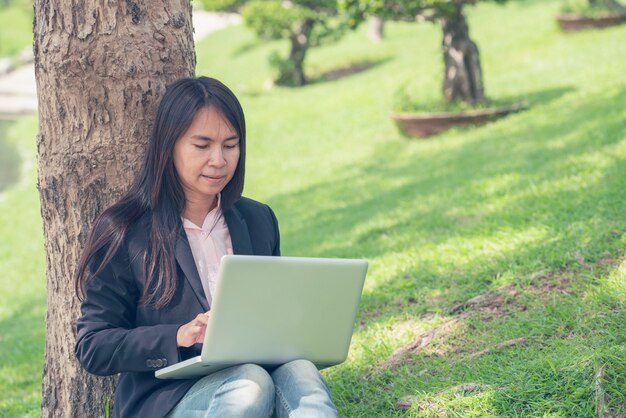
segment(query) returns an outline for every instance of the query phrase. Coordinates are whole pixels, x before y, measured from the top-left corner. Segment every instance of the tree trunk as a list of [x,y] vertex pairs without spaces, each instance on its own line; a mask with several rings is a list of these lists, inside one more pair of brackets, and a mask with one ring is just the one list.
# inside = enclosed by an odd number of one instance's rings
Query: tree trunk
[[310,35],[314,25],[314,20],[308,19],[299,23],[290,35],[291,47],[290,53],[288,59],[284,62],[279,75],[278,84],[283,85],[301,86],[305,84],[306,80],[303,68],[305,56],[309,46]]
[[74,322],[79,314],[79,303],[74,292],[73,277],[78,257],[96,215],[113,202],[125,191],[141,161],[143,150],[147,141],[157,102],[164,92],[164,86],[175,79],[193,74],[195,63],[190,0],[163,0],[157,5],[147,0],[105,1],[89,2],[82,0],[35,0],[34,49],[39,102],[38,177],[47,261],[48,310],[46,320],[46,342],[43,386],[42,417],[102,417],[112,402],[115,377],[101,378],[89,375],[81,369],[74,356],[75,330]]
[[379,16],[373,15],[368,18],[368,38],[375,43],[380,43],[384,36],[384,20]]
[[443,88],[444,98],[448,103],[459,99],[473,105],[485,101],[478,47],[470,38],[467,23],[461,7],[459,5],[453,14],[442,18],[443,36],[442,47],[445,66]]

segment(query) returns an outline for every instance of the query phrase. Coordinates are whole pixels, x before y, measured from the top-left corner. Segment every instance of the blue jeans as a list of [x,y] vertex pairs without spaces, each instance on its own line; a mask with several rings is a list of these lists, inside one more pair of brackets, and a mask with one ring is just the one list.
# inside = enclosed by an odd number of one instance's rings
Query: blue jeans
[[243,417],[261,417],[266,418],[273,416],[280,418],[319,418],[339,416],[326,383],[317,369],[311,362],[304,360],[297,360],[285,364],[277,368],[270,373],[258,365],[248,364],[236,366],[208,375],[195,383],[168,416],[168,418],[199,418],[222,417],[230,418]]

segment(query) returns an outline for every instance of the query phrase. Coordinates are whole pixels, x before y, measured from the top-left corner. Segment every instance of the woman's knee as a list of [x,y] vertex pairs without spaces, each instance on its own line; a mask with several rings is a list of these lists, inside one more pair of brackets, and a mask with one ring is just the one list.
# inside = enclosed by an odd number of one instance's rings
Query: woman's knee
[[332,400],[332,396],[326,383],[314,364],[306,360],[296,360],[280,366],[271,375],[274,381],[277,396],[276,409],[278,417],[331,417],[336,418],[338,414]]
[[295,360],[284,364],[277,368],[272,374],[273,380],[288,380],[300,378],[301,379],[311,379],[323,382],[323,380],[316,366],[311,361],[299,359],[301,360]]
[[271,377],[265,369],[255,364],[244,364],[237,367],[237,378],[242,384],[253,396],[273,398],[275,390],[273,381]]
[[323,395],[330,396],[328,386],[315,365],[311,362],[307,360],[296,360],[284,364],[274,370],[271,376],[278,391],[285,392],[294,392],[304,396],[317,393]]
[[230,381],[225,383],[221,389],[222,394],[231,398],[230,407],[239,410],[235,415],[248,416],[269,416],[274,406],[275,390],[272,379],[265,369],[257,365],[251,364],[236,366],[232,374]]
[[239,379],[247,379],[252,381],[257,382],[261,385],[271,384],[271,378],[267,371],[262,367],[255,364],[248,363],[250,364],[244,364],[232,367],[233,371],[231,374],[235,376]]

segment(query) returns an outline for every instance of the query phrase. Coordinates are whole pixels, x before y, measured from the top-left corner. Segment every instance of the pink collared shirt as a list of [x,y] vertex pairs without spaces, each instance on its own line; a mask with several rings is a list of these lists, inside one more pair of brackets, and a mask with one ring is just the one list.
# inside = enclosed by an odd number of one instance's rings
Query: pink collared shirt
[[217,281],[217,277],[222,256],[226,255],[233,254],[232,244],[230,234],[221,209],[221,200],[218,194],[218,202],[216,207],[207,214],[201,227],[196,225],[188,219],[183,218],[183,226],[187,235],[193,256],[202,284],[205,294],[210,305],[212,304],[212,296],[215,292]]

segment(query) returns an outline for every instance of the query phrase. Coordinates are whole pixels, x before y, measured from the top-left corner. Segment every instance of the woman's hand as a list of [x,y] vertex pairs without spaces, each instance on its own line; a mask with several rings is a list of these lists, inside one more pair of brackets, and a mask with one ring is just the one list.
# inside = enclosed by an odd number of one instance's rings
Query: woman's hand
[[197,343],[202,343],[204,340],[205,333],[209,315],[209,312],[205,312],[197,315],[193,320],[188,323],[181,326],[177,332],[177,347],[189,347]]

